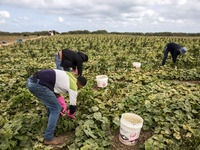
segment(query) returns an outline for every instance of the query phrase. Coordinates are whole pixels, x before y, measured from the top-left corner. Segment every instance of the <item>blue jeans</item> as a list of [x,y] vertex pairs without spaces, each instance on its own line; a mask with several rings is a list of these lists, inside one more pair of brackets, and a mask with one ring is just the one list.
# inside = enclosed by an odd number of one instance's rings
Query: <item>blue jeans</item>
[[54,133],[60,113],[61,109],[61,105],[57,99],[57,98],[54,93],[54,92],[50,90],[50,89],[45,86],[39,84],[39,79],[33,79],[29,77],[26,84],[30,92],[42,102],[47,108],[47,113],[49,117],[47,127],[45,131],[44,137],[44,141],[45,140],[51,141],[54,137]]
[[168,44],[167,43],[164,49],[164,56],[162,62],[162,66],[164,66],[168,55],[169,51],[167,48]]
[[54,59],[55,57],[56,69],[57,69],[66,71],[71,72],[70,68],[69,67],[67,68],[64,67],[64,69],[61,65],[60,67],[61,62],[59,58],[58,52],[57,54],[56,52]]

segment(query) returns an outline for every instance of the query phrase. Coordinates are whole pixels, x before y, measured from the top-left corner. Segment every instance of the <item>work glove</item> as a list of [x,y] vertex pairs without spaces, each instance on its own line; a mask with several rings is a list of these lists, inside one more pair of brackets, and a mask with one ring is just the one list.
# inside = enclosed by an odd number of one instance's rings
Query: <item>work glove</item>
[[76,74],[78,74],[78,70],[77,69],[75,70]]
[[57,98],[63,109],[63,111],[59,113],[63,116],[67,115],[63,113],[68,111],[67,110],[67,109],[65,101],[63,97],[61,96]]
[[75,113],[71,115],[70,114],[70,109],[68,112],[68,116],[73,119],[77,118],[73,115],[75,115]]

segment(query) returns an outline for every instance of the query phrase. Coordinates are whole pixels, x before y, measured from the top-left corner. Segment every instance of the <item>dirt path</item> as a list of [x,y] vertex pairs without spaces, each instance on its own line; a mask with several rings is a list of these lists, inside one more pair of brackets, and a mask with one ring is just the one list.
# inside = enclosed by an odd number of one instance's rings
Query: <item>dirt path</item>
[[[3,46],[7,46],[17,43],[17,42],[19,38],[15,38],[6,43],[0,43],[0,47]],[[23,42],[24,42],[28,40],[33,40],[45,37],[48,37],[46,36],[40,36],[36,37],[24,38],[22,38]]]

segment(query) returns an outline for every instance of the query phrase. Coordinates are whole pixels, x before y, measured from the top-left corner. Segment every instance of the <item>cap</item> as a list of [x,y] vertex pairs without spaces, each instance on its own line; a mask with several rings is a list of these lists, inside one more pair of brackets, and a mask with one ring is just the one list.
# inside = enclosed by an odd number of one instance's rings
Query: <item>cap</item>
[[184,55],[187,51],[187,48],[185,47],[181,47],[180,52],[180,53]]

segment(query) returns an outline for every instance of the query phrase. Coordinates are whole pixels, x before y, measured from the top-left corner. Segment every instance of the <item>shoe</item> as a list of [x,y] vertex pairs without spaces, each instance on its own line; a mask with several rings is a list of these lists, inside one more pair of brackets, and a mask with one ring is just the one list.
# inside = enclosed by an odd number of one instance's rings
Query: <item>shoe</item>
[[47,145],[57,145],[62,144],[63,141],[59,139],[61,138],[56,137],[54,137],[54,139],[50,141],[44,140],[44,144]]

